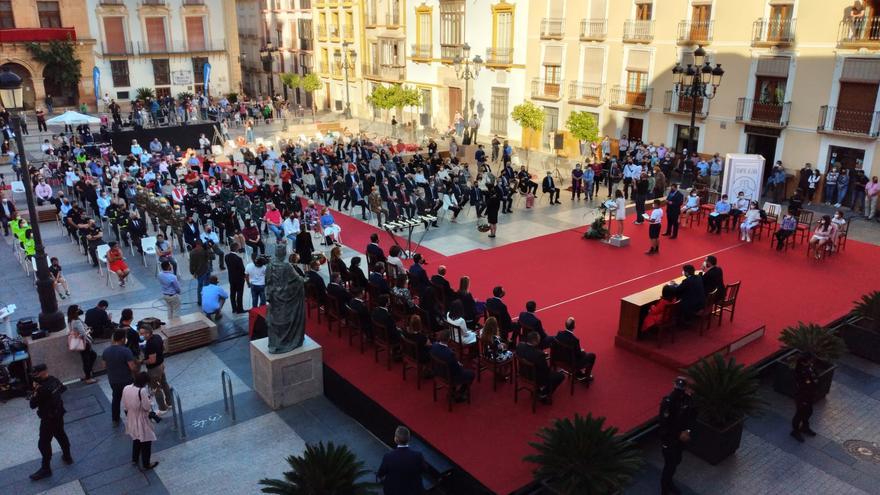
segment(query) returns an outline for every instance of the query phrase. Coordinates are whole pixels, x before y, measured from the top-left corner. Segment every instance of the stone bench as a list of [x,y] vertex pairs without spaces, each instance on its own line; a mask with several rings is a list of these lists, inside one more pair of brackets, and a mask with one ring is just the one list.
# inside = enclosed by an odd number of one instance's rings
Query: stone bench
[[199,312],[185,315],[175,318],[165,323],[159,331],[165,342],[165,354],[172,354],[211,344],[218,339],[218,332],[216,323],[203,314]]
[[[68,348],[68,329],[61,331],[52,333],[43,338],[35,340],[29,337],[24,339],[33,365],[44,363],[49,367],[49,373],[64,383],[83,378],[82,364],[80,352],[71,352]],[[101,357],[103,352],[110,344],[110,340],[99,340],[93,343],[92,348],[98,355],[93,368],[93,374],[101,372],[107,367]]]

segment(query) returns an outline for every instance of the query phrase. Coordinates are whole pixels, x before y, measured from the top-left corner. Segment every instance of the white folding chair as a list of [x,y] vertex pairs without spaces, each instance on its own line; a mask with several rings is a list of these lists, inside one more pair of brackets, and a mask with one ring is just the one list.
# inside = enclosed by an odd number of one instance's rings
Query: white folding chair
[[141,238],[141,247],[143,252],[142,257],[143,263],[146,268],[147,263],[146,259],[147,255],[154,255],[154,258],[157,253],[157,238],[153,236]]
[[[31,261],[31,266],[35,282],[37,279],[37,268],[36,259],[37,258],[33,257],[29,260]],[[51,265],[49,256],[46,256],[46,261],[49,266]]]
[[109,268],[109,263],[107,259],[107,255],[110,249],[109,244],[102,244],[96,247],[96,252],[99,262],[99,275],[103,275],[103,267],[106,267],[106,282],[109,287],[110,281],[110,276],[111,272]]

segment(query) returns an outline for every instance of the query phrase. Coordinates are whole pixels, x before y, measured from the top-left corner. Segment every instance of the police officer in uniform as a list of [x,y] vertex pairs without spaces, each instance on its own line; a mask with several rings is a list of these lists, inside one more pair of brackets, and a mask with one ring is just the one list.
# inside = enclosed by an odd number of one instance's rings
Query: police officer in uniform
[[661,495],[679,494],[680,490],[674,485],[673,478],[676,470],[682,459],[682,454],[685,444],[690,440],[691,428],[694,421],[696,412],[693,403],[692,397],[686,390],[687,380],[683,377],[677,377],[674,382],[674,388],[671,393],[663,398],[661,402],[659,420],[660,424],[661,442],[664,465],[661,477]]
[[813,408],[812,404],[814,399],[818,380],[818,376],[815,367],[815,357],[810,353],[804,353],[797,360],[794,372],[795,372],[796,388],[795,397],[796,411],[792,419],[792,427],[791,436],[800,442],[804,442],[803,434],[813,437],[817,434],[809,427],[809,419],[813,412]]
[[41,468],[29,477],[35,481],[52,476],[51,466],[52,450],[51,442],[54,437],[61,447],[63,461],[67,464],[73,463],[70,451],[70,443],[64,429],[64,417],[65,411],[61,395],[66,391],[66,387],[55,377],[49,375],[47,365],[39,364],[33,367],[32,375],[34,380],[33,385],[33,391],[29,399],[31,409],[37,409],[37,414],[40,420],[38,448],[42,456]]

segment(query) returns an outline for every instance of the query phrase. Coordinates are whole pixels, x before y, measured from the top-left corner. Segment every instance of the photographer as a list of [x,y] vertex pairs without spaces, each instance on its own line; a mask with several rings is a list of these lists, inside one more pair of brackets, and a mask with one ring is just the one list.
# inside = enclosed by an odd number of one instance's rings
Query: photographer
[[153,422],[157,423],[162,420],[152,409],[152,395],[146,386],[150,380],[147,372],[140,372],[134,377],[134,382],[123,389],[122,396],[122,403],[126,413],[126,432],[132,439],[132,463],[136,465],[140,462],[143,470],[151,470],[159,463],[150,461],[152,442],[157,439],[153,427]]
[[33,367],[32,375],[34,380],[33,385],[33,392],[29,398],[31,409],[37,409],[37,414],[40,420],[38,447],[42,457],[42,462],[39,470],[29,476],[34,482],[52,475],[51,466],[52,449],[51,442],[54,437],[61,447],[63,461],[67,464],[73,463],[70,451],[70,443],[64,428],[64,417],[65,411],[61,395],[66,391],[66,387],[55,377],[49,375],[47,365],[39,364]]

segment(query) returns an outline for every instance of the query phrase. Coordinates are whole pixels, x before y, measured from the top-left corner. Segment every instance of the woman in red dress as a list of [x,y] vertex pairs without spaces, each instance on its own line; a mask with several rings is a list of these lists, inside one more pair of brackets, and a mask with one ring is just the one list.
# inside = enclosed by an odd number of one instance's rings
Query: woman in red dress
[[117,275],[119,279],[119,283],[120,287],[125,287],[125,280],[130,273],[129,266],[125,263],[122,250],[116,242],[109,243],[110,249],[107,254],[107,258],[109,269]]

